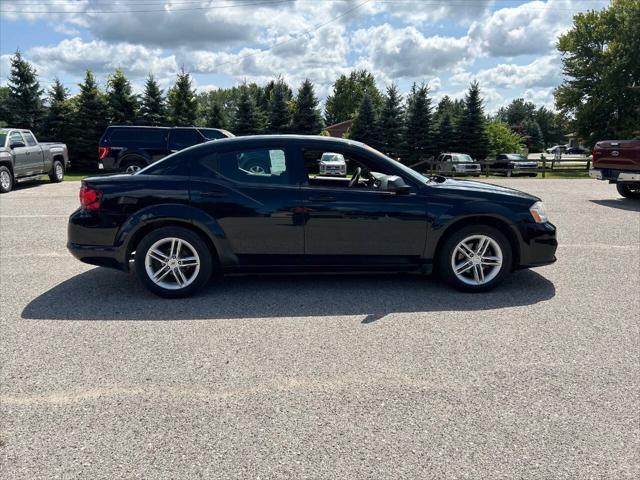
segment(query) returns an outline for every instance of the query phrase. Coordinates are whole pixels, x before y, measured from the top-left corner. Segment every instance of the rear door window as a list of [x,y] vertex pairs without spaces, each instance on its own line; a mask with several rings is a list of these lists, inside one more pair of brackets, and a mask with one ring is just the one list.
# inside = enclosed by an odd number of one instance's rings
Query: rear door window
[[175,150],[179,150],[201,143],[204,139],[199,132],[195,129],[175,129],[171,131],[169,145],[170,143],[170,149]]
[[289,158],[284,148],[259,148],[255,149],[238,150],[220,153],[217,160],[217,167],[221,175],[233,181],[245,183],[278,184],[280,185],[291,184],[291,177],[289,165]]
[[36,146],[37,144],[36,140],[35,139],[32,134],[27,132],[23,132],[23,136],[26,142],[26,145],[29,146]]

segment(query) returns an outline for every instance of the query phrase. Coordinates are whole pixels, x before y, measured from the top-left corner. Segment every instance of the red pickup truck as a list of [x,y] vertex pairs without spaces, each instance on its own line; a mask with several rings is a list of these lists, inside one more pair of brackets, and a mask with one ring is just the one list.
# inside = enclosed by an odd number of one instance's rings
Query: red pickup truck
[[606,180],[610,183],[615,183],[619,194],[627,198],[640,199],[640,139],[638,140],[608,140],[597,142],[593,151],[593,167],[589,172],[592,177],[601,180]]

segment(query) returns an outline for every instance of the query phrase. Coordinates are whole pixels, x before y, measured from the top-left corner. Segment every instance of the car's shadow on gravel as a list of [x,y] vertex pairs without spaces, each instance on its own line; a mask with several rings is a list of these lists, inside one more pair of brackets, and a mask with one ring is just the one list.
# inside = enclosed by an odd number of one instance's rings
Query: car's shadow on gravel
[[593,203],[603,206],[621,209],[624,210],[640,212],[640,201],[632,199],[622,198],[617,199],[609,199],[589,200]]
[[23,319],[76,320],[158,320],[229,319],[350,315],[365,315],[364,323],[370,323],[390,313],[449,311],[475,311],[536,304],[554,297],[556,289],[551,282],[536,272],[528,270],[515,272],[496,291],[480,294],[464,294],[442,285],[436,278],[411,275],[317,275],[225,277],[221,280],[216,280],[192,298],[173,300],[161,299],[147,292],[133,275],[101,268],[95,268],[63,282],[31,301],[22,312]]

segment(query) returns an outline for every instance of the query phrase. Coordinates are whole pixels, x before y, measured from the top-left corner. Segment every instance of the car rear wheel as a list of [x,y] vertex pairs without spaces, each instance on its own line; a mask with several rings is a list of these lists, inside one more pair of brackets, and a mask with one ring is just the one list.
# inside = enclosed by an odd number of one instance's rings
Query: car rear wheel
[[13,175],[11,171],[8,167],[4,166],[0,166],[0,193],[7,193],[11,191],[13,187],[14,181]]
[[125,173],[132,174],[138,171],[147,166],[143,160],[133,159],[131,160],[127,160],[122,163],[122,168]]
[[197,233],[181,227],[165,227],[154,231],[143,238],[136,248],[135,261],[135,267],[138,276],[147,289],[159,296],[167,298],[179,298],[191,295],[207,283],[211,276],[212,268],[212,255],[207,246]]
[[65,172],[64,170],[64,166],[62,162],[58,160],[53,162],[51,173],[49,175],[50,182],[59,183],[63,181]]
[[484,292],[492,289],[502,282],[511,269],[512,259],[512,250],[509,242],[503,234],[496,228],[485,225],[472,225],[461,228],[447,237],[439,251],[437,262],[438,271],[445,281],[459,290],[467,292]]
[[640,199],[640,184],[624,183],[617,183],[616,186],[618,193],[622,196],[626,198],[635,199]]

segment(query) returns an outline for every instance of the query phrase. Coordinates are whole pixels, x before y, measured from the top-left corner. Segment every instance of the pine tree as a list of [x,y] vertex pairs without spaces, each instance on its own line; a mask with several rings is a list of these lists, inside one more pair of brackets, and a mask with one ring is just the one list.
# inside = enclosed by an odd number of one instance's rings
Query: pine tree
[[273,85],[270,91],[269,113],[268,130],[269,133],[285,133],[289,131],[291,122],[291,111],[289,107],[289,102],[291,98],[291,91],[284,81],[280,80]]
[[109,123],[117,125],[126,125],[136,123],[136,117],[138,105],[137,98],[132,92],[132,88],[130,83],[121,69],[116,69],[113,75],[110,76],[107,82],[107,91],[106,98],[108,106]]
[[478,82],[472,82],[465,98],[465,108],[459,123],[458,128],[459,145],[458,148],[462,153],[466,153],[476,160],[484,160],[487,156],[489,152],[489,148],[488,139],[485,128],[485,118],[483,106],[483,101],[480,95],[480,90]]
[[146,80],[145,85],[144,92],[142,96],[139,114],[140,123],[144,125],[157,126],[166,124],[166,111],[165,102],[163,97],[163,93],[153,75],[150,73]]
[[349,137],[354,140],[362,142],[372,147],[376,148],[379,143],[379,125],[376,111],[370,95],[365,93],[361,101],[358,111],[351,128]]
[[18,50],[10,60],[11,67],[8,82],[9,91],[8,104],[9,119],[12,127],[31,129],[32,130],[38,132],[41,122],[43,113],[42,102],[41,98],[43,91],[40,86],[35,68],[24,59]]
[[177,76],[175,84],[168,92],[169,121],[175,126],[192,126],[196,124],[197,110],[197,104],[195,91],[192,87],[192,82],[189,74],[182,70]]
[[533,120],[529,120],[524,123],[524,130],[528,148],[531,153],[541,152],[544,147],[544,141],[542,131],[537,121]]
[[436,146],[434,142],[432,130],[432,115],[431,100],[428,95],[428,87],[423,83],[419,85],[414,83],[407,101],[407,105],[405,135],[405,140],[407,152],[406,159],[410,165],[411,164],[425,159],[436,154]]
[[441,115],[437,128],[437,133],[436,144],[439,150],[435,153],[441,153],[450,152],[455,149],[457,144],[456,137],[456,130],[452,114],[451,112],[447,111]]
[[402,104],[402,97],[399,93],[397,86],[393,84],[388,87],[381,113],[380,124],[381,129],[380,134],[380,146],[383,152],[394,158],[398,158],[402,151],[402,143],[404,136],[404,131],[403,118],[404,112]]
[[73,124],[73,135],[71,136],[69,150],[74,158],[74,164],[95,169],[96,164],[99,140],[107,125],[107,121],[103,113],[108,108],[103,94],[99,89],[96,81],[91,71],[87,70],[85,74],[84,82],[79,84],[80,92],[75,99],[77,107]]
[[10,91],[8,87],[0,87],[0,127],[5,127],[9,125],[10,121],[10,116],[9,99]]
[[315,94],[313,84],[309,79],[305,79],[299,88],[295,102],[295,106],[292,121],[292,133],[312,135],[318,135],[323,128],[322,119],[318,107],[318,100]]
[[66,142],[71,136],[71,127],[73,120],[73,111],[71,103],[69,99],[69,92],[56,77],[48,92],[47,107],[43,122],[43,127],[41,133],[41,140],[48,141],[61,141]]
[[254,98],[246,85],[243,85],[240,90],[237,106],[234,124],[234,133],[239,136],[254,135],[260,132],[261,128],[259,116]]
[[210,128],[224,129],[228,128],[228,122],[225,113],[223,109],[218,102],[212,101],[214,102],[210,102],[205,111],[205,125]]

